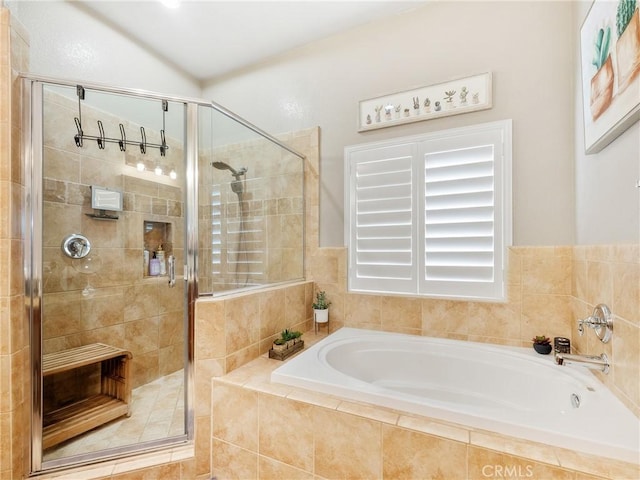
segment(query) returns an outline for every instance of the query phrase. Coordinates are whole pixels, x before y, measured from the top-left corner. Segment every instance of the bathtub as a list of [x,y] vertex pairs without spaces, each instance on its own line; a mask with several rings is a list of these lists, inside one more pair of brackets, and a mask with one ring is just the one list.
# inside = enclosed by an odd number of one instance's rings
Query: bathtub
[[470,342],[348,328],[342,328],[271,372],[271,382],[287,384],[437,419],[550,445],[635,463],[639,463],[640,447],[640,421],[588,370],[580,367],[555,365],[552,355],[542,356],[527,348],[507,347]]

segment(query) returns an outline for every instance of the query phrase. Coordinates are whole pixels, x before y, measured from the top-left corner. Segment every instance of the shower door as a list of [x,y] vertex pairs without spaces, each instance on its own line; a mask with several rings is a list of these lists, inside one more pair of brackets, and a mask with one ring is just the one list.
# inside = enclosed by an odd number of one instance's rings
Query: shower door
[[186,102],[78,86],[35,82],[32,86],[32,177],[31,208],[34,222],[30,236],[32,255],[32,317],[34,354],[41,361],[40,378],[34,380],[33,470],[83,462],[188,439],[191,434],[186,396],[190,367],[187,283],[184,279],[187,197]]

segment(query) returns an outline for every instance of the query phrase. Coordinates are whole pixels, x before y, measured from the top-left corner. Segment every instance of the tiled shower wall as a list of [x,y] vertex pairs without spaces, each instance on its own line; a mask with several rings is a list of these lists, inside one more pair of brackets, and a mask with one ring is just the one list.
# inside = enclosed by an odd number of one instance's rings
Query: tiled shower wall
[[[183,263],[183,249],[179,248],[184,234],[183,193],[179,181],[173,186],[154,182],[152,173],[150,179],[134,177],[130,173],[139,159],[153,163],[160,154],[158,149],[149,148],[144,156],[136,146],[128,146],[126,152],[121,152],[117,144],[107,143],[105,149],[99,149],[95,141],[85,139],[81,149],[76,146],[73,137],[75,133],[74,116],[78,116],[77,101],[45,89],[44,106],[43,277],[43,351],[47,353],[97,342],[106,343],[132,352],[133,388],[183,368],[183,293],[180,282],[173,290],[167,287],[167,277],[145,277],[143,266],[144,222],[149,221],[170,224],[176,248],[165,245],[175,257],[178,265]],[[98,220],[84,215],[92,212],[90,185],[116,189],[123,192],[124,211],[117,213],[119,220]],[[92,243],[90,268],[85,271],[83,261],[66,257],[60,247],[62,240],[71,233],[83,233]],[[91,135],[97,120],[102,120],[107,137],[119,137],[119,123],[124,121],[102,111],[82,105],[82,119],[85,132]],[[172,167],[179,171],[183,160],[183,148],[181,142],[166,138],[170,148],[162,161],[167,169]],[[139,132],[139,125],[124,122],[126,132]],[[148,141],[153,143],[153,132],[147,132]],[[149,250],[155,250],[158,245],[149,245]],[[66,381],[62,389],[70,389]],[[91,290],[83,292],[88,285]]]
[[[199,233],[200,237],[199,262],[199,292],[218,292],[250,285],[262,285],[303,278],[302,242],[303,228],[303,164],[298,157],[264,139],[252,139],[246,141],[225,145],[206,151],[200,150],[199,175]],[[233,192],[230,184],[234,179],[229,170],[218,170],[211,166],[212,161],[224,162],[236,169],[247,167],[247,172],[241,179],[244,191],[241,197]],[[239,229],[243,230],[244,248],[249,252],[238,255],[240,236]],[[235,260],[240,260],[236,267]]]

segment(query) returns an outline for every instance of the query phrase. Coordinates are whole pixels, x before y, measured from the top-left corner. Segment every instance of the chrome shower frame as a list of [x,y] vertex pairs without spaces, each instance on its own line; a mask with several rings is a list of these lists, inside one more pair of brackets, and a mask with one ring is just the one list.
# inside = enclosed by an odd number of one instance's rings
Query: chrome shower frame
[[[22,85],[23,134],[22,151],[25,176],[25,211],[23,217],[25,289],[25,319],[30,328],[30,357],[29,386],[31,407],[30,424],[31,437],[30,466],[31,474],[46,472],[95,463],[194,442],[194,409],[195,393],[194,360],[195,347],[194,336],[195,303],[198,296],[198,107],[212,108],[303,160],[304,156],[272,136],[216,103],[200,99],[167,95],[136,89],[132,89],[25,74],[20,74]],[[43,199],[42,170],[43,115],[42,102],[44,85],[75,87],[80,83],[85,87],[107,93],[141,98],[182,103],[186,106],[185,123],[185,258],[184,271],[185,293],[185,419],[185,434],[161,440],[111,449],[107,453],[101,452],[89,453],[65,459],[43,462],[42,435],[43,412],[42,405],[42,307],[43,286],[42,257],[42,203]]]

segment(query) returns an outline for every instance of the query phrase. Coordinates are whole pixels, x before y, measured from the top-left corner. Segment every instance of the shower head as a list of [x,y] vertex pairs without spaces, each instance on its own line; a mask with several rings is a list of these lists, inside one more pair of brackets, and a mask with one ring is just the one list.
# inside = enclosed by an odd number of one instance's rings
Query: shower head
[[233,176],[237,179],[241,176],[245,174],[247,172],[247,168],[246,167],[242,167],[238,170],[236,170],[229,165],[223,162],[217,161],[215,161],[210,164],[214,167],[214,168],[222,170],[226,169],[231,171],[232,176]]

